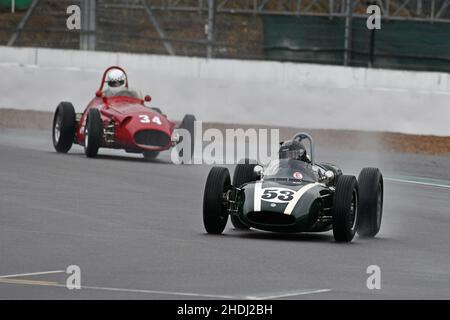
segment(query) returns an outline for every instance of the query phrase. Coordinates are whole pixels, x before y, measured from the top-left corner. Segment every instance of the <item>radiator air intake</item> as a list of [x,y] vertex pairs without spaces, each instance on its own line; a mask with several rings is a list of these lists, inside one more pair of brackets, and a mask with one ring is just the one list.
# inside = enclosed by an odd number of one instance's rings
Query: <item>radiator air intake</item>
[[136,144],[151,147],[163,147],[170,143],[170,140],[171,142],[170,136],[163,132],[156,130],[144,130],[137,132],[134,137]]
[[266,212],[249,212],[247,215],[247,219],[255,223],[269,225],[291,225],[295,223],[295,217],[291,215],[287,215],[282,213]]

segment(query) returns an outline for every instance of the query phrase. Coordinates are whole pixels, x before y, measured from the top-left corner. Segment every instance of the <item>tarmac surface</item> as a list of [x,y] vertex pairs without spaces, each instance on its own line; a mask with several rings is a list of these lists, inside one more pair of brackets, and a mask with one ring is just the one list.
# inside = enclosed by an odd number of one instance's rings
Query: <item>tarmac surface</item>
[[[99,158],[86,159],[80,146],[74,146],[68,155],[54,153],[49,131],[0,129],[0,299],[432,299],[450,299],[450,158],[407,154],[350,151],[340,148],[324,149],[317,145],[317,158],[339,164],[346,173],[356,174],[364,166],[379,166],[385,176],[385,195],[382,227],[378,236],[370,241],[356,237],[350,244],[335,243],[331,232],[287,235],[256,231],[235,231],[229,222],[223,236],[207,235],[202,224],[202,202],[204,185],[210,165],[173,165],[167,152],[153,162],[146,162],[139,156],[101,149]],[[78,265],[81,271],[81,290],[69,290],[65,284],[70,275],[65,272],[70,265]],[[381,271],[381,290],[369,290],[366,284],[369,265],[378,265]]]

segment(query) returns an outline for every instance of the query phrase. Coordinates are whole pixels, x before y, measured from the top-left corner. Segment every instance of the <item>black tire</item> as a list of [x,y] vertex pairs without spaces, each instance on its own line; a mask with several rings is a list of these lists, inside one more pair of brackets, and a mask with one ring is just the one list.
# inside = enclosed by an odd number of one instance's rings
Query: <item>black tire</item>
[[384,186],[382,174],[378,168],[364,168],[360,173],[358,177],[359,191],[360,196],[359,201],[359,211],[360,213],[357,234],[362,237],[374,237],[379,232],[381,224],[383,207]]
[[[237,164],[234,172],[233,179],[233,186],[239,187],[245,183],[257,180],[254,173],[254,167],[258,164],[250,164],[250,161],[247,159],[245,159],[244,163]],[[230,215],[231,221],[235,229],[242,230],[247,230],[251,227],[241,221],[238,216]]]
[[160,108],[156,107],[152,107],[151,109],[157,112],[162,115],[163,115],[162,112],[162,110]]
[[227,209],[223,202],[223,195],[231,186],[230,175],[227,168],[217,167],[213,167],[210,171],[206,182],[203,203],[203,220],[204,226],[207,232],[213,234],[221,234],[225,228],[228,218],[228,214]]
[[158,151],[148,150],[143,152],[144,159],[149,160],[153,160],[158,156],[160,152]]
[[71,149],[74,139],[76,127],[76,117],[75,110],[71,102],[61,102],[57,107],[54,115],[52,131],[52,138],[54,147],[57,152],[62,153],[67,153]]
[[333,233],[334,237],[337,242],[350,242],[354,237],[357,228],[358,214],[358,182],[354,176],[341,175],[336,184],[336,188],[334,197],[333,214]]
[[241,163],[237,164],[234,172],[233,179],[233,186],[238,187],[245,183],[256,181],[256,177],[254,173],[254,168],[258,165],[255,161],[255,163],[250,163],[254,161],[252,161],[248,159],[244,159],[243,163]]
[[99,110],[97,109],[90,109],[88,115],[85,130],[85,140],[84,147],[85,153],[87,157],[93,157],[97,156],[99,149],[101,145],[102,135],[102,122]]
[[[194,132],[195,123],[196,119],[194,115],[188,114],[183,117],[183,118],[178,127],[178,128],[185,129],[189,132],[191,138],[190,149],[190,157],[192,161],[192,159],[194,152],[194,145],[195,141]],[[178,153],[180,158],[183,158],[184,153],[183,151],[185,150],[179,150]],[[182,142],[183,138],[184,137],[180,137],[180,143]]]

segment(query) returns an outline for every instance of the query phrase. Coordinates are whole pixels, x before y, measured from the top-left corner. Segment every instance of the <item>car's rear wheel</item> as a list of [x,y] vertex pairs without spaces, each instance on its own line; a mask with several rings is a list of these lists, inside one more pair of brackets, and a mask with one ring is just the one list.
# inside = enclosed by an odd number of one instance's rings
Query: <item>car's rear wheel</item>
[[[240,163],[236,166],[233,177],[233,186],[239,187],[245,183],[251,182],[256,180],[254,172],[254,167],[258,164],[254,163],[250,163],[250,159],[244,159],[244,163]],[[239,217],[234,215],[230,215],[231,221],[235,229],[242,230],[246,230],[250,228],[248,225],[241,221]]]
[[384,191],[383,176],[378,168],[364,168],[360,173],[358,177],[359,191],[360,198],[359,207],[360,217],[358,225],[358,235],[365,237],[374,237],[379,232],[381,225],[383,206],[383,195]]
[[[194,153],[194,145],[195,141],[194,132],[195,123],[196,119],[194,115],[188,114],[183,117],[183,118],[178,128],[187,130],[189,132],[190,138],[190,159],[192,160]],[[184,160],[185,153],[183,152],[186,150],[180,149],[182,150],[178,149],[177,148],[179,157]],[[182,146],[181,142],[183,141],[183,136],[181,136],[180,139],[178,146]]]
[[53,144],[56,151],[60,153],[67,153],[71,149],[74,139],[76,127],[76,117],[75,110],[73,106],[70,102],[61,102],[58,106],[55,112],[53,122],[52,132]]
[[213,234],[221,234],[225,228],[228,218],[228,213],[226,205],[224,202],[224,196],[231,187],[231,183],[228,168],[214,167],[210,171],[205,186],[203,204],[203,220],[204,226],[207,232]]
[[333,209],[333,233],[334,237],[337,242],[350,242],[354,237],[357,228],[358,214],[358,182],[354,176],[342,175],[339,178],[336,184]]
[[93,157],[97,156],[99,149],[101,145],[102,135],[102,122],[99,110],[94,108],[89,110],[89,111],[85,128],[85,136],[84,147],[85,153],[87,157]]
[[143,154],[145,160],[153,160],[158,156],[160,152],[159,151],[147,150],[148,151],[144,151]]
[[160,108],[156,107],[151,107],[151,109],[157,112],[162,115],[162,110]]

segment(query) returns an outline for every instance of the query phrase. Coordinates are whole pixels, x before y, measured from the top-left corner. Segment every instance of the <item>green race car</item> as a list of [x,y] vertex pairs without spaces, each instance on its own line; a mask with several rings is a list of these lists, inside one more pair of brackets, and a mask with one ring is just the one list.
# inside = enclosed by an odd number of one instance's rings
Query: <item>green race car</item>
[[[228,168],[213,167],[208,175],[204,192],[203,209],[203,220],[206,231],[213,234],[222,234],[230,215],[233,226],[237,229],[246,229],[253,228],[267,231],[292,233],[297,232],[322,232],[332,230],[335,240],[341,242],[348,242],[352,240],[356,232],[362,237],[374,237],[380,229],[383,205],[383,178],[379,168],[364,168],[358,176],[344,175],[337,166],[327,163],[316,163],[314,157],[314,145],[311,136],[305,133],[297,133],[293,139],[283,143],[280,148],[279,159],[273,160],[264,168],[254,163],[241,163],[236,166],[232,184]],[[303,141],[309,142],[309,155],[304,146]]]

